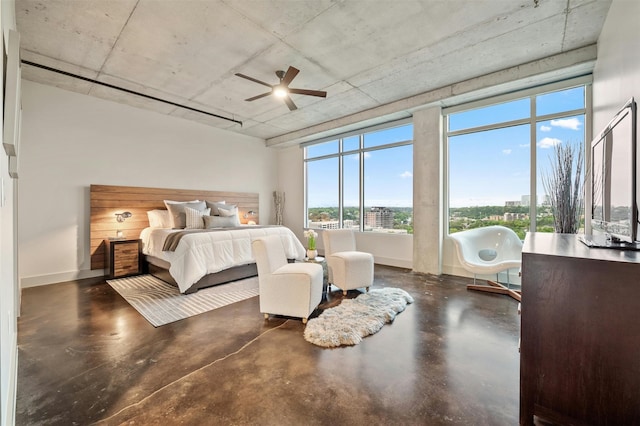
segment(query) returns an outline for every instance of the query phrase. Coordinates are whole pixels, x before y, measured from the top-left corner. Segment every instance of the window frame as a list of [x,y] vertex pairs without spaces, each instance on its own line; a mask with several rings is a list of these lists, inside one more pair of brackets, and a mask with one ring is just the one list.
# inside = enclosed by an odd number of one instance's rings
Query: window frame
[[[309,196],[308,180],[308,163],[338,157],[338,221],[340,230],[344,227],[344,160],[346,156],[358,155],[359,167],[359,209],[358,232],[364,232],[364,215],[365,211],[364,202],[365,191],[364,184],[364,162],[366,153],[414,144],[412,131],[412,139],[364,148],[364,135],[376,131],[409,125],[413,126],[413,117],[409,117],[335,135],[299,144],[304,149],[303,156],[304,172],[304,228],[309,228],[308,200]],[[315,157],[307,158],[307,147],[327,142],[338,140],[338,152]],[[358,149],[343,150],[343,140],[358,135]]]
[[[529,124],[530,130],[530,182],[529,195],[530,199],[529,214],[530,219],[529,232],[535,232],[536,228],[537,208],[537,175],[538,171],[537,162],[537,122],[545,121],[584,114],[584,139],[583,144],[585,165],[590,163],[590,152],[589,145],[592,139],[592,74],[582,76],[518,91],[486,98],[443,108],[441,112],[443,119],[442,137],[443,143],[443,151],[444,194],[442,207],[444,235],[449,235],[450,223],[450,172],[449,137],[508,127],[518,125]],[[528,118],[513,120],[463,129],[449,132],[449,115],[524,98],[530,98],[530,114]],[[580,86],[584,86],[584,93],[585,101],[584,108],[537,116],[536,107],[536,97],[553,92],[567,90]],[[585,193],[585,205],[590,205],[590,194]],[[585,167],[585,180],[588,172]]]

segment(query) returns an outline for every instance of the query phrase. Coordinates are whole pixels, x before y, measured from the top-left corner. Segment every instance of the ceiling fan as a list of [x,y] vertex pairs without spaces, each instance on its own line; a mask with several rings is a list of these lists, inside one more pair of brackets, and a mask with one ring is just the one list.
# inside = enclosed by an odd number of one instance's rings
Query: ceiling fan
[[277,97],[283,99],[285,103],[291,111],[298,109],[289,95],[292,94],[297,94],[321,97],[326,97],[326,92],[315,90],[290,88],[289,85],[299,72],[297,68],[289,66],[286,72],[279,70],[275,72],[280,81],[277,85],[272,85],[246,75],[237,72],[235,75],[265,86],[270,87],[270,91],[244,100],[247,101],[253,101],[267,96],[272,94]]

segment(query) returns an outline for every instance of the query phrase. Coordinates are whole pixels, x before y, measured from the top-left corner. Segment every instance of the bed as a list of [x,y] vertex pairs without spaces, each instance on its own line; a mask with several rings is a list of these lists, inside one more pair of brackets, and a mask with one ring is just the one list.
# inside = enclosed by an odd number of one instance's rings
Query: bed
[[[114,237],[117,231],[124,233],[126,238],[138,238],[142,240],[147,272],[178,287],[182,293],[192,293],[202,288],[256,275],[257,271],[251,250],[251,241],[259,236],[275,234],[280,235],[289,259],[302,259],[305,255],[304,247],[292,231],[282,226],[259,226],[259,194],[247,193],[99,185],[90,185],[91,224],[91,269],[105,268],[104,257],[105,239]],[[165,223],[156,223],[156,218],[149,213],[158,211],[166,215],[167,207],[164,200],[171,200],[182,205],[197,200],[210,200],[207,205],[213,207],[223,201],[227,205],[236,206],[232,223],[221,217],[212,217],[211,211],[204,217],[207,229],[173,229]],[[116,222],[116,213],[131,212],[131,217],[122,222]],[[169,239],[171,244],[165,247]]]
[[168,280],[161,270],[168,270],[171,277],[182,293],[191,293],[200,288],[249,276],[258,275],[252,253],[251,242],[258,237],[269,235],[280,235],[288,259],[303,259],[305,255],[304,248],[293,232],[284,226],[261,226],[245,225],[240,227],[197,230],[181,230],[161,228],[145,228],[142,232],[143,251],[151,268],[151,273],[166,281]]

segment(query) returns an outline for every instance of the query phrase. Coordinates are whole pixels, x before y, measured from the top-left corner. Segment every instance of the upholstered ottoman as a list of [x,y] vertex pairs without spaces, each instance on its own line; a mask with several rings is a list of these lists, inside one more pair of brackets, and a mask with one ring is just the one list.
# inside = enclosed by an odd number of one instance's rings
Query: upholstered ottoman
[[344,251],[332,254],[327,257],[329,284],[333,284],[341,289],[345,295],[349,289],[365,288],[368,291],[373,282],[374,272],[374,262],[373,257],[370,253],[354,251]]

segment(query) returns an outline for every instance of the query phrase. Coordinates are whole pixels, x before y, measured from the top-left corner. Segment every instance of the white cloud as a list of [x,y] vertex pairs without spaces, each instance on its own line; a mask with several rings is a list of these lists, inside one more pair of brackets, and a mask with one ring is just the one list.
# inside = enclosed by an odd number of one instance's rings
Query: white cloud
[[540,127],[540,131],[545,132],[551,131],[553,129],[549,126],[541,125]]
[[529,148],[530,146],[530,144],[528,143],[524,144],[519,144],[519,147],[522,148]]
[[502,150],[502,153],[506,155],[507,155],[511,154],[512,150],[510,149],[506,149]]
[[371,153],[369,152],[365,152],[364,154],[364,158],[366,159],[371,157]]
[[551,125],[553,126],[565,128],[573,130],[579,130],[582,123],[576,118],[570,118],[566,119],[561,119],[551,120]]
[[542,139],[538,142],[538,146],[543,149],[551,148],[563,142],[560,139],[547,137]]
[[408,171],[406,171],[399,175],[399,176],[404,179],[405,178],[409,178],[413,177],[413,176],[412,172]]

